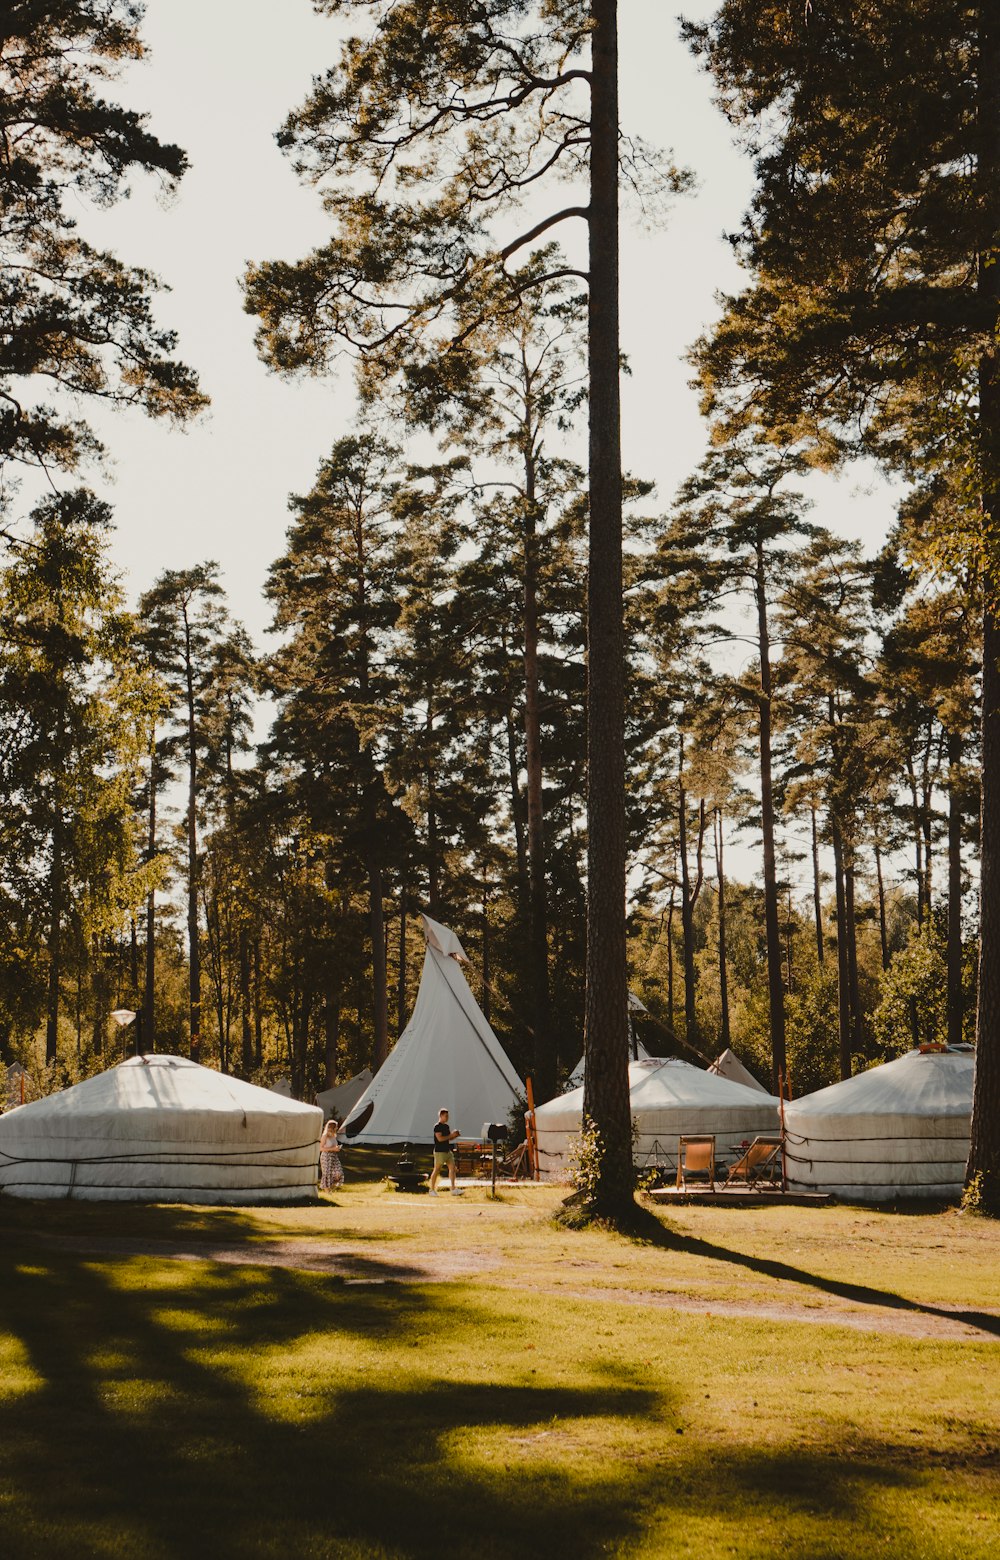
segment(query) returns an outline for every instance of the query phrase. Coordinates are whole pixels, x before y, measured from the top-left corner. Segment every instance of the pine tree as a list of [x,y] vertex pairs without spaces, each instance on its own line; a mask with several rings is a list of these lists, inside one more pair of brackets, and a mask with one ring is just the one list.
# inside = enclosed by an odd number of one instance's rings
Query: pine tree
[[[627,1093],[624,766],[624,704],[618,275],[620,158],[625,156],[659,196],[676,190],[684,180],[621,135],[618,119],[617,0],[473,0],[443,8],[431,0],[318,0],[330,16],[359,16],[376,23],[366,37],[347,40],[337,67],[316,80],[312,93],[278,136],[303,175],[320,185],[336,230],[330,242],[298,264],[272,262],[249,270],[246,307],[262,319],[257,341],[263,355],[280,372],[323,370],[345,345],[361,354],[363,378],[370,392],[408,360],[414,340],[419,352],[457,350],[497,309],[562,276],[577,276],[588,285],[589,412],[588,805],[593,821],[588,840],[587,1111],[605,1144],[596,1211],[616,1215],[631,1206],[633,1177]],[[586,269],[546,249],[541,267],[513,273],[507,263],[564,224],[585,223],[589,243]],[[582,185],[585,193],[533,220],[523,215],[525,196],[540,197],[566,174]],[[465,323],[459,325],[454,306],[460,299]]]
[[186,169],[185,153],[149,134],[144,117],[117,105],[102,94],[123,64],[142,57],[141,8],[125,0],[13,0],[4,7],[0,61],[0,244],[4,330],[0,358],[0,466],[9,461],[47,468],[73,468],[99,445],[79,415],[79,398],[138,405],[149,415],[185,419],[206,404],[192,371],[174,359],[175,337],[155,325],[151,304],[155,278],[88,244],[80,235],[75,212],[82,200],[105,206],[127,196],[131,175],[148,172],[172,190]]

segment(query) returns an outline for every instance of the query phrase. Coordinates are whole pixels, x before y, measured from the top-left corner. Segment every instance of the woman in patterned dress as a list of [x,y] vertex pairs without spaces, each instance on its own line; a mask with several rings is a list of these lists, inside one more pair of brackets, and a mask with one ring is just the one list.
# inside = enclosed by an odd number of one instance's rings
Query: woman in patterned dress
[[321,1190],[332,1191],[344,1183],[344,1174],[340,1156],[340,1145],[338,1135],[339,1124],[336,1119],[329,1119],[324,1127],[319,1146],[321,1175],[320,1186]]

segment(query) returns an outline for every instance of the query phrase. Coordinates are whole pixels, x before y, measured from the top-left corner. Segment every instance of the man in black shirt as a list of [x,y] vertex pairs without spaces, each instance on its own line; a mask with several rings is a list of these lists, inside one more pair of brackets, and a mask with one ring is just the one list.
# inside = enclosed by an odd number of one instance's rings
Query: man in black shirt
[[459,1137],[459,1130],[450,1128],[448,1108],[442,1108],[433,1129],[434,1147],[434,1164],[430,1180],[430,1195],[436,1196],[437,1181],[442,1170],[447,1167],[449,1172],[450,1186],[453,1193],[460,1194],[456,1186],[456,1164],[455,1155],[451,1145],[453,1140]]

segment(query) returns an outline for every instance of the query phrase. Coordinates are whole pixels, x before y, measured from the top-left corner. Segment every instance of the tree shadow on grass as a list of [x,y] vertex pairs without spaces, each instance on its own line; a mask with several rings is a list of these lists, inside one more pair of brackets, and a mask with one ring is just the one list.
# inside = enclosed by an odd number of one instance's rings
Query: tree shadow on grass
[[795,1283],[864,1305],[919,1314],[961,1323],[1000,1337],[1000,1317],[989,1312],[951,1308],[915,1301],[895,1292],[814,1273],[783,1261],[732,1250],[695,1236],[683,1235],[670,1229],[654,1212],[636,1205],[635,1216],[622,1233],[641,1243],[721,1262],[779,1280]]
[[[444,1362],[464,1327],[489,1361],[491,1307],[451,1292],[400,1286],[363,1292],[284,1270],[199,1270],[197,1279],[138,1263],[114,1267],[59,1253],[25,1266],[0,1263],[0,1329],[13,1337],[36,1380],[5,1399],[0,1447],[0,1543],[6,1560],[112,1560],[237,1560],[423,1560],[456,1550],[492,1560],[627,1553],[651,1526],[681,1532],[692,1519],[724,1518],[735,1538],[755,1511],[769,1522],[806,1515],[818,1525],[809,1545],[781,1544],[789,1560],[822,1560],[846,1554],[823,1525],[857,1523],[876,1493],[920,1481],[922,1471],[893,1448],[873,1446],[860,1469],[830,1450],[708,1448],[673,1432],[682,1406],[668,1380],[654,1387],[580,1339],[580,1358],[593,1354],[593,1382],[582,1387],[524,1380],[509,1356],[482,1380],[427,1376],[427,1359]],[[400,1365],[400,1343],[434,1354],[415,1354],[413,1372]],[[356,1341],[367,1343],[371,1380],[357,1366]],[[381,1342],[395,1350],[379,1364]],[[903,1558],[904,1546],[878,1551]]]

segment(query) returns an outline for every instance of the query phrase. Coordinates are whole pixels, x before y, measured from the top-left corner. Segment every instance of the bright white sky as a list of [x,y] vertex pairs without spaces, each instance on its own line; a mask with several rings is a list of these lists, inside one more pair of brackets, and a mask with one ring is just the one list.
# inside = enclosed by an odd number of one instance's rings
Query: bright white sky
[[[215,558],[221,563],[233,611],[259,642],[270,615],[260,592],[268,565],[282,550],[289,491],[307,491],[320,458],[353,421],[353,379],[346,359],[336,381],[287,384],[266,371],[253,352],[254,321],[243,313],[239,279],[248,259],[296,258],[324,239],[327,229],[315,192],[299,184],[273,142],[274,131],[336,52],[337,28],[302,0],[149,0],[145,29],[151,58],[132,69],[116,95],[148,112],[159,138],[185,146],[192,166],[174,203],[159,205],[155,190],[139,181],[130,201],[108,213],[79,212],[84,230],[128,261],[153,269],[172,290],[159,300],[158,317],[179,331],[181,356],[198,370],[213,404],[207,416],[187,432],[175,432],[131,412],[107,416],[99,425],[114,457],[113,483],[106,491],[118,516],[115,554],[133,598],[161,571]],[[683,351],[715,314],[715,292],[738,285],[738,273],[722,234],[736,227],[751,188],[749,166],[733,145],[730,129],[711,102],[708,85],[682,45],[671,0],[628,0],[621,6],[622,98],[625,128],[668,148],[698,175],[698,192],[676,202],[667,230],[651,235],[625,230],[623,256],[623,344],[634,372],[624,383],[624,458],[628,470],[656,480],[663,507],[699,458],[705,440]],[[876,548],[892,519],[892,494],[871,470],[813,480],[814,518]],[[707,14],[713,7],[703,0],[689,0],[687,15]]]

